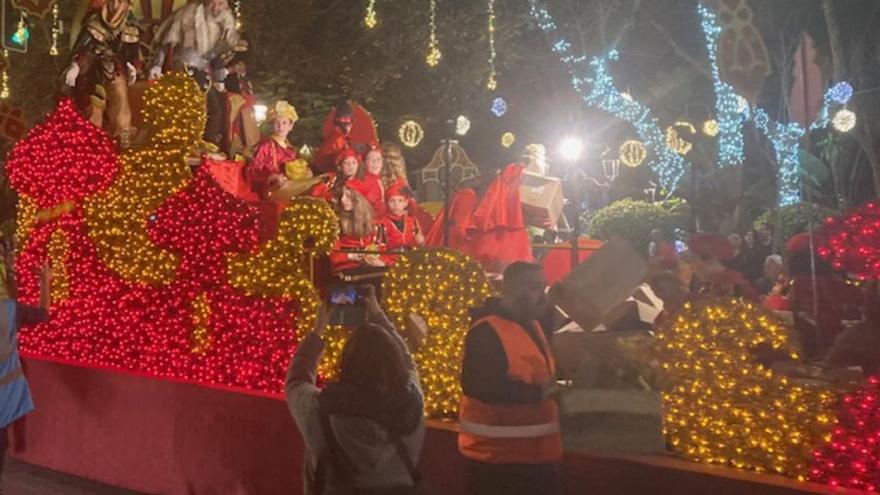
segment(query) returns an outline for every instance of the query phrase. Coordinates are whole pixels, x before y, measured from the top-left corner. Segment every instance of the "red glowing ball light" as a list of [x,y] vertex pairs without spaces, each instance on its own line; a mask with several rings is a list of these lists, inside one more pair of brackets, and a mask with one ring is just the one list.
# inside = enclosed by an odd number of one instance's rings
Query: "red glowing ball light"
[[39,208],[48,208],[65,201],[78,201],[107,187],[113,180],[119,169],[118,157],[112,141],[106,133],[93,125],[80,115],[71,99],[64,99],[45,121],[30,131],[25,139],[19,141],[10,153],[6,168],[10,183],[17,192],[35,200]]
[[814,452],[812,464],[809,473],[810,480],[838,487],[852,488],[872,492],[880,491],[880,377],[871,377],[861,389],[844,398],[838,426],[834,430],[829,444]]
[[870,202],[838,218],[831,217],[827,219],[819,232],[819,238],[817,253],[831,263],[836,270],[844,270],[863,280],[875,280],[880,279],[880,203]]

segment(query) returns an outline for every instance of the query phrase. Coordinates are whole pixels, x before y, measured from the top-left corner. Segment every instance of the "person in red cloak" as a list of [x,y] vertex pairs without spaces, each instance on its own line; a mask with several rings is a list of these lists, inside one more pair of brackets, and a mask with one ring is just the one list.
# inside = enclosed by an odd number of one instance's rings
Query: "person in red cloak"
[[[335,170],[322,175],[323,180],[311,189],[310,196],[324,199],[329,202],[335,204],[339,198],[341,193],[341,188],[350,181],[364,182],[358,179],[358,174],[362,172],[362,166],[359,155],[353,149],[347,148],[336,155]],[[364,184],[359,184],[356,189],[362,191],[366,194],[369,188]]]
[[329,257],[333,273],[357,271],[371,271],[385,267],[387,259],[378,254],[357,252],[361,251],[383,251],[384,246],[381,228],[375,224],[373,211],[363,194],[363,184],[358,181],[347,182],[341,191],[337,209],[340,225],[340,234],[335,248]]
[[271,123],[273,131],[271,135],[261,140],[254,149],[253,157],[244,170],[245,177],[253,190],[257,194],[263,199],[267,199],[270,193],[283,185],[286,181],[284,170],[284,164],[297,159],[297,152],[288,140],[288,136],[298,118],[295,108],[284,100],[276,103],[270,110],[267,117]]
[[379,222],[385,234],[388,251],[404,251],[416,248],[425,244],[425,238],[418,220],[411,213],[414,202],[410,188],[403,180],[399,180],[389,187],[386,192],[387,213]]
[[[478,183],[462,187],[452,197],[449,208],[450,228],[449,247],[475,258],[487,272],[501,273],[506,266],[516,261],[533,261],[531,245],[522,214],[522,206],[519,190],[524,165],[512,163],[495,175],[487,177],[483,182],[488,181],[482,194],[478,193],[481,188]],[[443,246],[443,239],[445,210],[441,210],[431,230],[426,237],[426,244],[430,246]]]
[[351,106],[347,101],[343,101],[335,106],[334,112],[333,125],[329,133],[325,134],[323,142],[316,156],[315,166],[317,169],[316,173],[323,173],[332,172],[336,164],[338,163],[337,158],[340,153],[347,149],[351,149],[350,136],[354,123],[354,114]]
[[732,258],[735,252],[727,237],[719,234],[694,234],[688,242],[689,261],[692,266],[696,279],[702,284],[701,291],[719,297],[735,296],[757,301],[761,297],[744,276],[738,272],[725,267],[721,262]]

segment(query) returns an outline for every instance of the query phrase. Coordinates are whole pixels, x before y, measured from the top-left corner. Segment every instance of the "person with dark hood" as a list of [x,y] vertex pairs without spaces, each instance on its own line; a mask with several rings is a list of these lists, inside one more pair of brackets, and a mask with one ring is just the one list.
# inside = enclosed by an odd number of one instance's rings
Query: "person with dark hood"
[[560,467],[562,448],[559,424],[559,408],[554,398],[557,388],[555,361],[547,337],[538,320],[545,314],[549,306],[546,277],[540,264],[515,261],[504,270],[501,299],[492,298],[471,314],[474,320],[466,336],[461,381],[463,393],[459,413],[459,451],[467,459],[466,494],[535,494],[552,495],[562,493]]
[[411,493],[419,481],[415,469],[421,452],[425,431],[423,408],[424,398],[413,359],[405,343],[379,306],[374,289],[366,285],[363,289],[367,315],[366,323],[352,331],[342,351],[339,382],[329,382],[322,391],[316,385],[317,367],[325,344],[321,335],[330,320],[327,306],[320,307],[313,331],[302,339],[293,357],[288,371],[285,388],[288,406],[306,446],[304,489],[305,495],[339,493]]
[[342,100],[334,107],[333,114],[333,126],[329,133],[324,136],[322,144],[316,156],[316,173],[325,173],[333,171],[337,160],[338,155],[347,149],[351,149],[350,135],[354,124],[354,112],[350,103],[346,100]]

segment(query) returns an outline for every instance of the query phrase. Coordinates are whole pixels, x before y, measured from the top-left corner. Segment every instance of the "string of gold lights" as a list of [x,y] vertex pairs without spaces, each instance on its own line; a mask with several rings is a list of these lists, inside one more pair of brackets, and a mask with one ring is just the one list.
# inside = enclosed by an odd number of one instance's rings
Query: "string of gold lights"
[[368,0],[364,20],[365,25],[369,29],[373,29],[377,24],[377,17],[375,7],[375,0]]
[[426,56],[426,63],[432,67],[438,65],[442,57],[442,53],[439,47],[439,44],[436,33],[436,0],[430,0],[429,27],[429,41],[428,52]]
[[497,88],[496,69],[495,63],[496,59],[495,36],[496,27],[495,22],[496,18],[495,13],[495,0],[488,0],[487,8],[488,18],[489,59],[489,76],[487,80],[486,87],[490,90],[494,90]]

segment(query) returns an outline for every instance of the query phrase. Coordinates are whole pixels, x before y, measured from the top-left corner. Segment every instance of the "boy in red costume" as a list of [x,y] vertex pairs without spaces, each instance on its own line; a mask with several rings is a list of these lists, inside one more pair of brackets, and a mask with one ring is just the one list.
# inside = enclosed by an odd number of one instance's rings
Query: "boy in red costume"
[[316,156],[316,161],[315,166],[318,173],[332,172],[333,167],[339,163],[338,156],[344,151],[351,148],[350,135],[354,122],[353,110],[351,106],[346,100],[336,105],[334,112],[334,125],[328,134],[325,134],[323,142]]
[[410,205],[415,204],[409,187],[402,179],[389,187],[386,192],[387,213],[379,222],[385,234],[387,241],[387,247],[389,251],[404,251],[416,248],[425,244],[425,238],[418,220],[412,215]]

